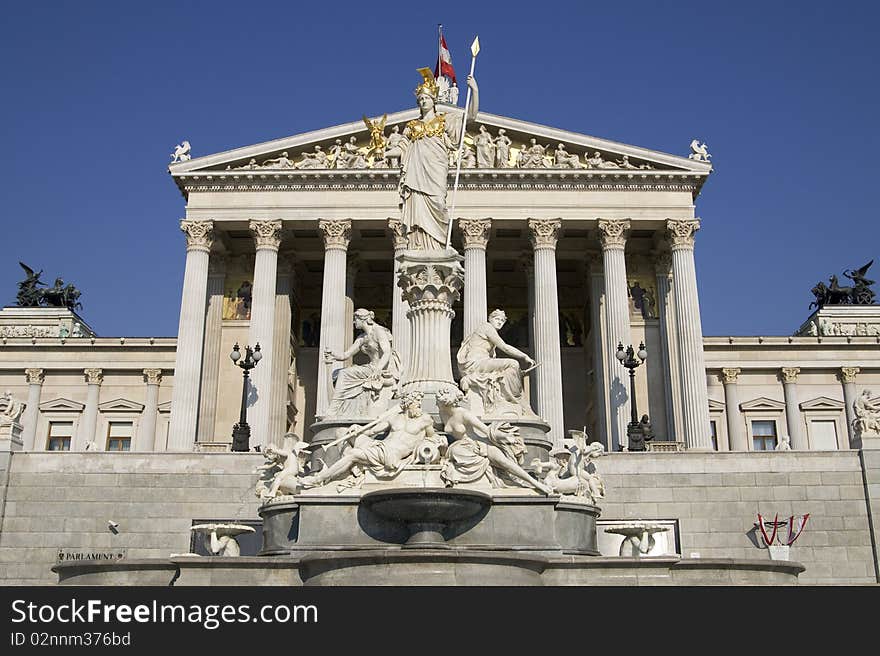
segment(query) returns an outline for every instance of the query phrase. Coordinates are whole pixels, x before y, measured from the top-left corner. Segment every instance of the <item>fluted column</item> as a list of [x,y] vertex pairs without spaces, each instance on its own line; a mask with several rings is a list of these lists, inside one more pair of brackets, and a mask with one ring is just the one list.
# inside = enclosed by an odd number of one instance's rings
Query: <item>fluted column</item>
[[35,446],[37,425],[39,418],[39,407],[42,385],[44,381],[44,370],[37,368],[26,368],[25,373],[28,385],[28,392],[26,408],[22,418],[23,430],[22,435],[23,449],[26,451],[33,451]]
[[408,361],[410,330],[407,315],[409,308],[400,289],[397,285],[400,267],[399,258],[407,247],[406,227],[399,218],[388,218],[388,226],[392,233],[394,248],[394,269],[392,285],[392,335],[393,347],[399,355],[401,363],[405,365]]
[[463,334],[465,338],[487,321],[487,300],[486,249],[491,228],[491,219],[459,219],[458,223],[462,233],[464,256],[465,279],[464,284],[464,314],[463,321],[464,329]]
[[657,255],[654,262],[655,266],[659,322],[664,374],[664,388],[669,439],[675,439],[682,422],[681,394],[679,389],[680,371],[680,362],[675,325],[675,316],[674,301],[671,288],[671,254],[665,252]]
[[604,442],[607,451],[613,450],[613,446],[610,441],[609,424],[610,409],[607,388],[608,357],[612,354],[607,349],[603,339],[604,309],[604,273],[602,265],[602,257],[593,251],[587,255],[588,278],[590,294],[590,314],[591,320],[590,333],[592,338],[593,358],[593,374],[596,414],[596,426],[597,434],[594,439]]
[[132,447],[133,451],[143,452],[162,449],[161,445],[156,446],[156,429],[158,413],[158,405],[159,387],[161,383],[162,369],[144,369],[143,372],[146,388],[144,408],[135,441]]
[[748,440],[741,414],[737,381],[741,372],[741,368],[723,368],[721,379],[724,388],[726,419],[729,447],[730,451],[748,451]]
[[[359,268],[359,261],[360,257],[358,251],[348,251],[346,256],[347,260],[346,266],[345,303],[345,314],[344,325],[347,327],[343,334],[343,339],[342,350],[347,351],[354,342],[354,330],[353,326],[355,306],[354,299],[356,281]],[[342,362],[342,366],[347,367],[352,365],[352,357]]]
[[288,373],[291,366],[291,329],[292,311],[291,307],[292,269],[290,262],[287,258],[281,258],[278,265],[274,312],[272,381],[270,389],[269,418],[269,437],[266,443],[281,446],[287,429]]
[[402,258],[398,283],[409,306],[408,317],[411,329],[409,358],[401,384],[401,393],[420,391],[426,395],[426,410],[433,413],[436,407],[432,396],[444,386],[455,385],[449,348],[451,323],[454,313],[452,306],[459,299],[464,279],[461,257],[454,251],[441,252],[431,251],[407,251]]
[[786,422],[791,448],[795,450],[808,450],[808,445],[802,425],[797,388],[797,378],[801,368],[794,367],[785,367],[780,370],[780,379],[783,384],[784,397],[786,408]]
[[[75,444],[71,446],[71,451],[84,451],[88,441],[95,441],[97,423],[100,388],[103,381],[103,370],[98,368],[86,368],[84,372],[87,389],[86,403],[79,424]],[[99,444],[100,450],[103,450],[105,445]]]
[[537,413],[551,425],[549,436],[556,446],[561,446],[565,429],[564,425],[561,368],[561,351],[559,325],[558,293],[556,267],[556,246],[562,223],[561,219],[528,219],[530,241],[534,251],[534,279],[535,343],[533,347],[536,361],[541,364],[531,373],[536,386]]
[[323,358],[325,350],[341,352],[343,347],[345,330],[350,330],[350,326],[345,326],[346,253],[351,237],[351,220],[321,220],[319,224],[325,247],[320,330],[320,338],[318,358],[318,374],[316,408],[316,417],[322,417],[325,413],[332,395],[332,367],[324,363]]
[[854,430],[853,425],[855,418],[853,406],[857,398],[855,385],[856,383],[856,378],[860,371],[859,367],[842,367],[840,370],[840,380],[843,384],[845,409],[850,448],[861,448],[861,441]]
[[625,254],[626,234],[630,228],[630,220],[607,220],[600,219],[598,223],[599,235],[602,248],[605,290],[605,359],[609,384],[609,426],[613,450],[628,446],[627,425],[630,420],[630,404],[627,371],[614,357],[619,342],[626,346],[631,344],[628,292],[627,287]]
[[183,221],[179,224],[187,238],[187,253],[177,343],[168,444],[168,451],[191,451],[196,437],[200,392],[200,385],[209,261],[209,254],[213,241],[213,221]]
[[672,253],[673,279],[676,315],[676,324],[681,362],[682,424],[684,441],[689,449],[711,451],[711,443],[708,404],[708,395],[703,347],[703,341],[694,258],[694,236],[700,225],[699,220],[668,220],[667,225]]
[[[535,324],[535,300],[534,255],[532,251],[526,251],[521,254],[520,258],[520,262],[526,277],[529,339],[529,350],[535,354],[536,329]],[[530,407],[534,409],[538,408],[537,393],[537,386],[534,379],[528,379]]]
[[[209,259],[207,290],[207,304],[202,362],[201,387],[199,406],[198,434],[197,439],[199,443],[216,441],[215,427],[218,392],[219,371],[223,347],[220,343],[222,326],[222,313],[226,272],[226,260],[216,254]],[[144,448],[138,450],[149,450],[153,444],[151,440],[143,443]]]
[[261,344],[262,360],[251,372],[250,385],[252,402],[248,416],[248,421],[251,427],[251,443],[267,445],[272,442],[269,424],[272,380],[275,363],[274,351],[275,313],[278,250],[281,242],[282,221],[278,220],[253,220],[248,224],[254,238],[256,253],[255,258],[251,317],[248,338],[249,345]]

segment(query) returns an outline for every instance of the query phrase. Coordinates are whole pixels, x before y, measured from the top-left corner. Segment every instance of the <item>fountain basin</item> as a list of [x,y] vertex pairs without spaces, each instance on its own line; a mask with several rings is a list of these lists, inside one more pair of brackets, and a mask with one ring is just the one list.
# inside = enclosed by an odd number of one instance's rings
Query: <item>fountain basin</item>
[[360,503],[363,507],[381,518],[404,525],[410,534],[403,547],[410,548],[448,548],[443,533],[451,523],[470,519],[486,511],[492,502],[491,496],[485,493],[473,490],[449,488],[397,488],[371,492],[362,496]]

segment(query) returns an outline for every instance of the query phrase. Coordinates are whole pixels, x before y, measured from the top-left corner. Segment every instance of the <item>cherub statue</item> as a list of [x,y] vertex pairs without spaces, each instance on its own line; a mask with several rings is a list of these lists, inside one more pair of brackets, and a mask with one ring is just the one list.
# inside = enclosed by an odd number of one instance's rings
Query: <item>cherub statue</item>
[[187,140],[183,140],[180,144],[176,145],[174,152],[171,155],[172,163],[187,161],[191,159],[191,145]]
[[698,139],[693,139],[690,145],[691,153],[687,158],[697,161],[709,162],[711,155],[708,151],[707,146],[705,142],[701,143]]
[[603,454],[605,448],[599,441],[586,445],[586,433],[572,430],[573,444],[570,448],[557,447],[550,451],[551,460],[546,463],[534,458],[532,465],[538,475],[544,477],[544,483],[552,487],[555,492],[565,495],[584,497],[594,504],[606,495],[604,482],[595,469],[594,460]]
[[308,444],[297,439],[296,435],[292,433],[287,433],[284,438],[283,446],[279,448],[271,445],[266,446],[262,451],[266,459],[265,463],[255,469],[254,473],[262,473],[261,479],[258,483],[255,492],[260,499],[273,499],[280,493],[287,494],[295,493],[299,487],[299,478],[305,474],[307,469]]

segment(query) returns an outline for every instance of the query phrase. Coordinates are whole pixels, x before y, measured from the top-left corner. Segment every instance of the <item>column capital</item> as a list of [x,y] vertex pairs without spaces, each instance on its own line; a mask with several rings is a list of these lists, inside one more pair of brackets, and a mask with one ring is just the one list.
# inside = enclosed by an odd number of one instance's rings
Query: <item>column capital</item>
[[281,240],[282,220],[251,220],[249,223],[249,229],[252,233],[255,241],[256,250],[272,250],[277,252],[280,246]]
[[670,277],[672,272],[671,268],[672,264],[671,252],[663,251],[662,252],[656,253],[654,259],[654,267],[656,275]]
[[103,370],[99,368],[86,368],[84,372],[86,383],[90,385],[101,385],[103,381]]
[[841,367],[840,372],[840,380],[844,383],[855,383],[857,375],[861,372],[859,367]]
[[488,243],[491,226],[491,219],[487,218],[481,219],[472,219],[458,218],[458,224],[462,233],[463,245],[465,250],[475,248],[485,250]]
[[185,233],[187,241],[187,251],[195,250],[209,252],[212,246],[214,237],[213,229],[214,223],[210,220],[202,221],[188,220],[184,219],[180,221],[180,229]]
[[694,239],[696,231],[700,229],[700,221],[695,219],[691,220],[681,220],[667,219],[667,234],[672,250],[689,249],[694,249]]
[[801,369],[798,367],[783,367],[780,371],[780,378],[783,383],[797,383],[798,374],[800,373]]
[[28,384],[39,384],[41,385],[44,381],[44,370],[40,368],[26,368],[25,373]]
[[347,250],[351,239],[351,228],[352,224],[350,219],[340,220],[329,220],[321,219],[318,226],[324,242],[325,250]]
[[728,385],[737,383],[738,377],[741,373],[741,368],[721,368],[721,377],[723,385]]
[[388,217],[387,222],[388,228],[391,230],[395,251],[405,250],[408,246],[406,225],[398,218],[394,217]]
[[624,249],[626,241],[626,233],[630,230],[631,224],[630,220],[626,219],[615,219],[613,220],[599,219],[598,224],[599,236],[603,251],[613,249]]
[[145,383],[148,385],[160,385],[162,378],[162,369],[144,369],[143,372]]
[[532,219],[528,219],[529,237],[534,250],[549,249],[555,249],[562,223],[561,219]]

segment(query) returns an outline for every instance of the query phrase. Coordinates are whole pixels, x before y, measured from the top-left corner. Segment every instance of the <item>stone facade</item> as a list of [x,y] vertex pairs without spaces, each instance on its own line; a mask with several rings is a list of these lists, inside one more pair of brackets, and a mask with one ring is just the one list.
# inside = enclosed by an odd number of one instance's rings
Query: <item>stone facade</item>
[[[465,259],[464,297],[454,302],[450,353],[454,354],[467,327],[478,324],[497,306],[508,311],[503,338],[542,364],[525,382],[535,410],[547,421],[557,444],[569,429],[583,428],[611,452],[600,461],[609,487],[602,518],[678,521],[681,555],[705,558],[766,558],[749,533],[758,514],[810,515],[810,522],[791,554],[808,568],[799,579],[806,583],[876,583],[876,538],[867,519],[878,507],[876,454],[851,433],[852,403],[866,389],[880,396],[880,357],[877,307],[826,308],[810,317],[792,337],[703,337],[700,326],[693,249],[701,247],[694,202],[711,171],[710,164],[482,113],[478,121],[519,141],[565,142],[568,153],[600,153],[599,161],[638,164],[568,169],[542,166],[462,170],[452,242]],[[228,453],[241,399],[241,372],[228,357],[233,344],[261,344],[266,356],[254,374],[259,396],[251,408],[252,444],[277,443],[287,429],[306,439],[329,401],[334,370],[323,362],[322,348],[344,351],[353,341],[350,319],[355,307],[369,308],[394,334],[394,345],[407,357],[407,303],[395,291],[403,244],[396,214],[398,172],[388,168],[349,169],[282,166],[290,153],[329,147],[338,138],[363,140],[363,124],[359,122],[173,164],[169,171],[187,201],[180,256],[187,258],[177,338],[98,337],[82,319],[63,310],[4,308],[0,314],[0,388],[26,404],[19,436],[0,452],[0,578],[10,583],[51,583],[56,577],[48,569],[63,548],[125,549],[127,558],[162,557],[187,550],[193,518],[256,519],[254,455]],[[676,452],[618,453],[627,446],[626,426],[632,401],[650,417],[657,441],[674,445]],[[613,356],[617,343],[645,344],[650,358],[636,373],[635,399],[630,399],[626,371]],[[416,115],[409,111],[388,115],[388,126],[401,125]],[[794,451],[774,452],[785,436]],[[118,535],[106,531],[110,519],[121,524]],[[71,453],[47,453],[65,441]],[[102,453],[127,445],[131,453]],[[703,230],[711,229],[712,217],[702,218]]]

